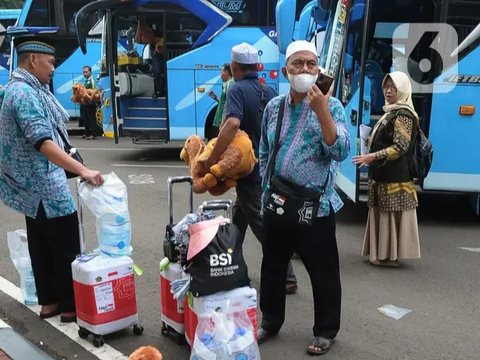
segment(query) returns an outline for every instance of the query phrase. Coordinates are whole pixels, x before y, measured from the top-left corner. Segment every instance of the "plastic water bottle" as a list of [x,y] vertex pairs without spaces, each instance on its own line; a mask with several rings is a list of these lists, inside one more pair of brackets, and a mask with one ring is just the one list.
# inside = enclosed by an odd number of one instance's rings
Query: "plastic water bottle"
[[19,259],[17,269],[20,275],[21,280],[20,285],[21,290],[24,298],[24,303],[27,305],[38,305],[38,299],[36,289],[35,281],[33,271],[31,264],[30,258],[24,258],[26,257]]
[[129,211],[115,214],[111,213],[101,216],[97,221],[97,236],[99,240],[99,249],[108,255],[119,256],[130,255],[133,249],[130,244],[131,236],[131,225]]

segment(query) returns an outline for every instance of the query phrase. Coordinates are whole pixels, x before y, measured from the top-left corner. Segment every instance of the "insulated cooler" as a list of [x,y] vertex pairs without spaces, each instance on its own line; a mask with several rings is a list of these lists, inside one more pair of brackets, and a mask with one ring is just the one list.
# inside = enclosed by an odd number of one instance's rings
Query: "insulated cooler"
[[[93,343],[96,348],[104,345],[103,335],[110,334],[124,329],[133,325],[133,332],[137,335],[143,334],[143,327],[138,325],[138,318],[135,285],[133,260],[129,256],[113,257],[102,255],[87,255],[85,249],[84,235],[83,212],[81,199],[78,194],[78,208],[81,255],[72,264],[72,270],[77,320],[79,327],[79,336],[84,339],[90,334],[94,335]],[[77,193],[81,181],[77,179]]]
[[179,334],[185,334],[184,317],[184,301],[179,301],[174,299],[170,291],[172,281],[181,279],[184,271],[181,265],[177,263],[171,263],[160,274],[161,297],[162,315],[162,321],[164,325],[162,332],[167,331],[167,326],[169,327]]

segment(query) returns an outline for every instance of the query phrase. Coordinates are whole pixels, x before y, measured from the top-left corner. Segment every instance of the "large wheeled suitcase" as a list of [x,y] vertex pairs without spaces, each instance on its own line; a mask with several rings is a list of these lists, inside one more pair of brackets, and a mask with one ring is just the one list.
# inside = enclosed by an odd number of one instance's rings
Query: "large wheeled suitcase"
[[180,246],[176,246],[171,240],[175,235],[173,230],[174,226],[173,205],[173,184],[189,183],[189,214],[193,213],[193,178],[189,176],[171,177],[167,178],[168,196],[169,221],[166,227],[166,231],[165,238],[163,242],[163,249],[164,255],[170,262],[168,266],[160,272],[160,289],[162,321],[162,335],[169,335],[171,333],[177,337],[177,344],[183,343],[185,331],[184,312],[184,300],[179,301],[174,298],[171,292],[171,287],[172,281],[181,279],[184,272],[181,264],[182,260],[186,255],[186,249]]
[[129,256],[116,257],[93,255],[86,254],[82,200],[78,193],[80,180],[77,180],[78,213],[79,221],[80,243],[81,254],[72,264],[72,270],[77,320],[79,327],[78,335],[83,339],[93,334],[93,343],[96,348],[104,345],[103,335],[110,334],[133,326],[134,335],[141,335],[144,330],[142,326],[138,325],[138,318],[135,285],[133,260]]

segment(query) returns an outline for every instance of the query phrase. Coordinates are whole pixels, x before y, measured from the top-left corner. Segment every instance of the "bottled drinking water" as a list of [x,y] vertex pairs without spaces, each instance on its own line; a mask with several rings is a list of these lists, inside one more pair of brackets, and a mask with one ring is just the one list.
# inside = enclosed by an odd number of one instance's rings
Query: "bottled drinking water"
[[26,230],[15,230],[7,233],[7,240],[11,259],[20,276],[20,288],[26,305],[37,305],[38,301],[33,270],[31,266],[31,261],[28,249],[28,240]]
[[128,198],[127,189],[124,183],[120,180],[116,174],[113,172],[104,176],[105,181],[103,185],[98,187],[83,183],[79,188],[79,194],[84,204],[87,205],[96,217],[96,230],[98,242],[98,246],[95,250],[96,253],[102,253],[112,256],[120,256],[131,255],[133,249],[131,245],[131,221],[128,206]]
[[31,266],[30,258],[21,258],[18,262],[18,267],[17,269],[19,272],[21,280],[20,286],[24,299],[24,303],[27,305],[37,305],[38,301],[33,270]]
[[129,212],[116,213],[110,213],[106,214],[97,219],[97,235],[99,242],[99,249],[108,255],[119,256],[130,255],[133,249],[130,244],[131,236],[131,225]]

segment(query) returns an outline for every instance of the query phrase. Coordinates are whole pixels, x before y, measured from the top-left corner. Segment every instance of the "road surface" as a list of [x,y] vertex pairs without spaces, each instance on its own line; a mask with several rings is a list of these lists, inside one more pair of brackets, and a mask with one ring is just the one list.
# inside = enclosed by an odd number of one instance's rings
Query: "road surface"
[[[421,194],[419,214],[422,260],[406,261],[397,269],[372,267],[360,254],[365,227],[366,211],[365,205],[354,205],[346,199],[344,208],[337,214],[337,236],[340,255],[343,292],[342,327],[333,350],[323,358],[352,360],[479,359],[480,344],[478,292],[480,287],[479,273],[480,255],[480,220],[474,215],[465,199],[457,196],[444,196]],[[169,176],[189,175],[188,169],[179,159],[179,147],[174,145],[158,148],[134,147],[127,139],[115,146],[110,138],[87,141],[74,140],[88,166],[106,173],[113,171],[128,185],[133,237],[132,242],[135,252],[133,259],[144,271],[144,275],[136,277],[137,297],[141,322],[145,328],[143,336],[136,336],[129,330],[105,338],[108,346],[102,350],[91,348],[91,339],[86,343],[77,338],[74,325],[68,326],[59,325],[57,320],[46,322],[14,298],[19,284],[19,277],[10,260],[6,240],[7,231],[25,228],[23,217],[0,205],[0,278],[0,318],[56,359],[126,359],[131,352],[143,345],[153,345],[161,351],[166,360],[189,359],[188,346],[179,346],[172,340],[161,335],[161,315],[159,285],[159,262],[162,258],[161,242],[168,217],[166,181]],[[308,277],[300,260],[294,260],[294,266],[299,282],[299,292],[287,298],[287,313],[286,322],[280,336],[260,346],[262,359],[308,359],[305,350],[311,340],[313,311],[311,289]],[[254,285],[258,290],[262,248],[249,231],[245,244],[245,256]],[[187,209],[188,197],[184,187],[180,185],[174,195],[175,218],[180,219]],[[377,308],[389,303],[412,311],[398,321],[379,313]],[[96,243],[94,218],[86,209],[86,231],[88,248],[93,249]],[[195,206],[210,198],[206,195],[195,197]],[[234,200],[233,191],[227,196]]]

